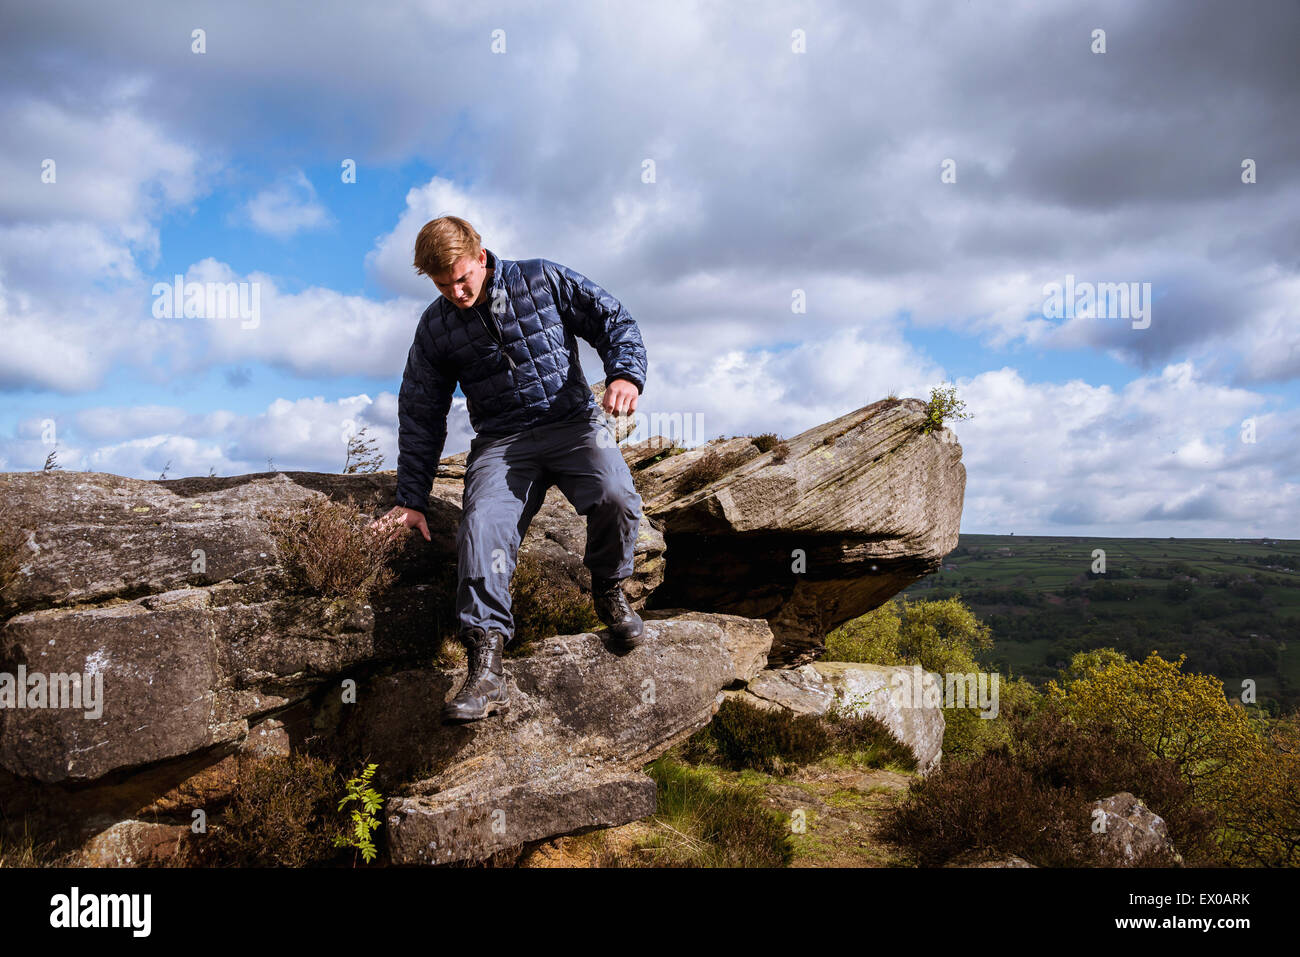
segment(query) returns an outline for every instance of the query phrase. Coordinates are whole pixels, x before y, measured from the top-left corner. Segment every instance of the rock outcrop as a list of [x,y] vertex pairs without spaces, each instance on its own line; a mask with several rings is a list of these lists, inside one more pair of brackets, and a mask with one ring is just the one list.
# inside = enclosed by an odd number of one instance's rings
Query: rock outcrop
[[[782,665],[804,664],[821,654],[825,633],[881,604],[923,576],[940,568],[942,557],[956,547],[965,486],[960,444],[947,428],[924,433],[924,403],[908,400],[882,400],[784,440],[785,449],[760,452],[747,436],[721,440],[655,462],[638,471],[645,513],[662,525],[669,556],[664,583],[649,603],[730,613],[768,620],[775,634],[772,662]],[[717,454],[723,473],[699,489],[682,494],[679,487],[690,469],[711,452]]]
[[622,824],[648,816],[655,810],[655,784],[638,769],[709,722],[718,704],[719,690],[750,678],[764,666],[772,635],[764,622],[730,616],[686,612],[646,622],[647,643],[625,654],[613,654],[596,634],[558,636],[540,643],[535,653],[506,663],[512,706],[504,719],[428,733],[460,675],[424,668],[383,677],[366,690],[366,706],[355,709],[343,731],[350,749],[416,780],[386,804],[387,843],[393,864],[428,864],[473,859],[556,835]]
[[[440,725],[436,712],[459,684],[459,670],[438,659],[439,637],[454,625],[446,585],[453,575],[465,456],[449,456],[440,466],[429,511],[430,542],[411,534],[391,563],[393,584],[370,600],[341,599],[306,591],[281,561],[264,510],[291,513],[325,497],[377,518],[392,506],[395,473],[341,475],[295,472],[153,481],[62,471],[0,474],[0,516],[21,532],[15,575],[0,584],[0,673],[75,677],[81,708],[0,707],[0,806],[9,818],[26,816],[81,844],[84,863],[130,865],[169,857],[195,809],[220,810],[246,761],[298,751],[311,739],[382,764],[389,860],[410,864],[477,860],[530,841],[637,819],[653,810],[654,788],[640,767],[708,722],[724,695],[749,682],[748,695],[816,710],[818,700],[842,700],[853,685],[929,768],[937,758],[933,720],[891,710],[867,679],[815,666],[802,688],[763,669],[815,656],[826,630],[877,605],[928,571],[954,546],[964,484],[959,448],[949,432],[921,433],[920,402],[876,403],[786,441],[786,449],[761,452],[750,438],[727,439],[684,452],[661,438],[622,448],[645,503],[629,597],[646,619],[654,640],[627,655],[607,650],[602,632],[549,636],[507,663],[514,707],[498,720],[460,727]],[[583,518],[552,488],[520,550],[577,595],[589,591]],[[683,488],[694,463],[719,452],[717,472],[698,488]],[[340,686],[350,679],[359,691],[355,704],[340,705]],[[85,696],[102,681],[98,706]]]

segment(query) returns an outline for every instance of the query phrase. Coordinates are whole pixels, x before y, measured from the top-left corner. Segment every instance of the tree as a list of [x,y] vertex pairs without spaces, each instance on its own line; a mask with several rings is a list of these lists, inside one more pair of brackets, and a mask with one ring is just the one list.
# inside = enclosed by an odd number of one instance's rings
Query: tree
[[1183,655],[1175,662],[1165,661],[1153,650],[1143,662],[1134,661],[1108,650],[1076,654],[1065,674],[1065,685],[1050,680],[1047,687],[1047,701],[1063,705],[1068,716],[1082,726],[1110,722],[1121,736],[1139,742],[1154,756],[1172,760],[1199,800],[1222,809],[1241,791],[1241,779],[1247,768],[1263,754],[1262,742],[1242,705],[1226,700],[1221,681],[1213,676],[1182,673]]
[[1268,723],[1265,734],[1268,747],[1255,757],[1242,776],[1240,790],[1236,798],[1224,812],[1225,834],[1221,843],[1226,857],[1232,863],[1243,866],[1300,867],[1300,713],[1294,712]]

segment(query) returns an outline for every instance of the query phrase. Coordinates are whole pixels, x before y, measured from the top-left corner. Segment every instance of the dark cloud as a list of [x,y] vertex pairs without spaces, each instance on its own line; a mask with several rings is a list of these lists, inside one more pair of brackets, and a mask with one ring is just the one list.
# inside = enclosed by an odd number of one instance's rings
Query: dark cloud
[[1212,491],[1207,491],[1193,497],[1178,505],[1172,506],[1166,503],[1148,509],[1142,516],[1142,521],[1209,520],[1232,517],[1219,500],[1217,495]]

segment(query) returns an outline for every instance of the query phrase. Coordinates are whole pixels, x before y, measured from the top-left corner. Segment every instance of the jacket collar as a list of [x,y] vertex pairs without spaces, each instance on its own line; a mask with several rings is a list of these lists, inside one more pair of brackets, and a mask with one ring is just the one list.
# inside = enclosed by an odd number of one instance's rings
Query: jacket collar
[[496,256],[492,250],[485,247],[486,257],[485,267],[491,271],[487,297],[484,304],[489,304],[494,300],[494,296],[497,290],[504,288],[502,261]]
[[500,288],[505,288],[503,262],[489,249],[485,249],[487,258],[486,265],[487,269],[491,270],[491,280],[489,286],[489,297],[492,297],[494,292]]

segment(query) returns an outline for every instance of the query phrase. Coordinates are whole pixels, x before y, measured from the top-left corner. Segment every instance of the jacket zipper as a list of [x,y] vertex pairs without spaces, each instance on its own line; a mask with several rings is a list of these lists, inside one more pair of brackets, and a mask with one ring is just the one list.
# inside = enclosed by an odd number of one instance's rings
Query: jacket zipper
[[476,309],[476,311],[485,329],[498,345],[498,349],[505,357],[509,364],[512,371],[517,370],[517,366],[510,354],[504,347],[503,337],[494,317],[491,327],[488,323],[484,313]]

